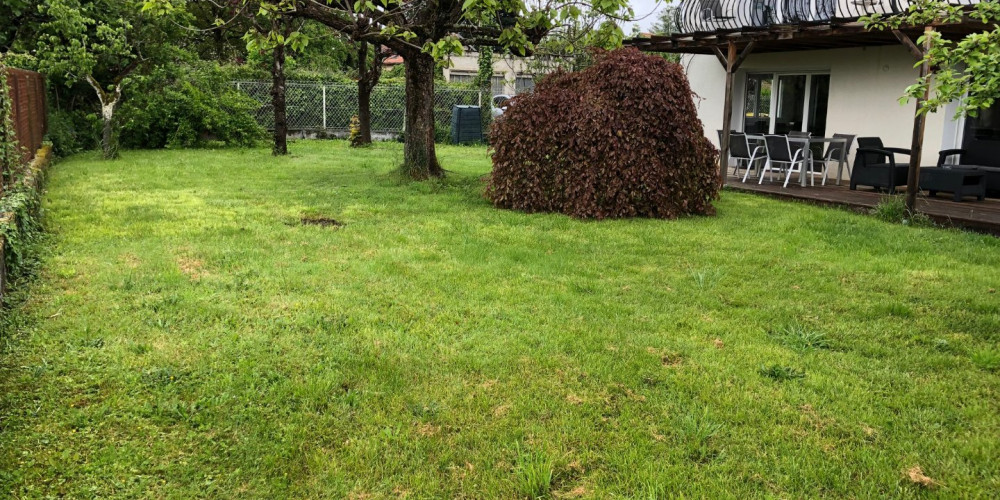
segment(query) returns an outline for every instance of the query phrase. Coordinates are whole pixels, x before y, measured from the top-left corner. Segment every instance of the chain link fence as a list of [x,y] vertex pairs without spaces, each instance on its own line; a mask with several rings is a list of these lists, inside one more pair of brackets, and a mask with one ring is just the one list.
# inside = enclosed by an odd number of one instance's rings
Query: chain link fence
[[[343,133],[348,131],[351,118],[358,113],[358,94],[356,85],[289,82],[286,86],[286,112],[289,131]],[[373,89],[371,97],[371,129],[374,134],[398,134],[402,132],[405,121],[405,87],[401,85],[378,85]],[[435,121],[438,126],[444,128],[450,127],[454,105],[481,105],[481,99],[490,99],[476,90],[437,88],[435,92]],[[273,108],[271,104],[271,81],[236,81],[235,87],[261,104],[255,115],[262,127],[273,131]]]

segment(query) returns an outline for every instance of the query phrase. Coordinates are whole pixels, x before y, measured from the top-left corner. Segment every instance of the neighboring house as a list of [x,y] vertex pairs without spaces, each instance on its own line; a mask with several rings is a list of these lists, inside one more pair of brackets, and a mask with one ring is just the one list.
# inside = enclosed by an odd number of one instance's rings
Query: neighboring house
[[[816,136],[829,136],[836,133],[881,137],[887,146],[910,148],[914,118],[914,102],[901,105],[898,100],[917,77],[916,58],[892,31],[867,31],[857,18],[867,14],[901,12],[910,5],[904,0],[682,0],[677,11],[677,33],[629,41],[644,51],[680,53],[697,102],[706,137],[718,144],[718,131],[723,128],[727,73],[723,64],[732,52],[741,63],[733,75],[731,129],[751,133],[783,133],[806,130]],[[978,117],[954,120],[955,104],[926,118],[922,164],[935,164],[939,149],[965,148],[978,164],[1000,164],[1000,104],[981,112]],[[958,37],[984,27],[978,23],[963,23],[936,27],[945,37]],[[920,29],[904,29],[900,35],[915,42],[922,33]]]
[[[526,91],[534,89],[534,78],[529,68],[529,59],[509,56],[503,57],[495,53],[493,64],[493,74],[491,84],[491,94],[496,95],[512,95]],[[444,76],[447,81],[453,83],[473,83],[479,70],[478,53],[471,51],[466,51],[463,55],[451,57],[451,68],[444,68]]]

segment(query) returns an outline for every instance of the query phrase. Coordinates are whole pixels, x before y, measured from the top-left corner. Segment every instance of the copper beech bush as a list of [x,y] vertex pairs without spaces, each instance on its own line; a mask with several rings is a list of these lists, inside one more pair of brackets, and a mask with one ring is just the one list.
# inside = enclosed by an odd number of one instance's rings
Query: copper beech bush
[[485,194],[497,207],[534,212],[557,212],[581,218],[610,218],[633,217],[673,218],[687,214],[715,214],[711,201],[718,197],[717,150],[703,134],[703,126],[697,116],[692,92],[681,67],[660,57],[645,55],[632,47],[598,54],[595,64],[580,72],[553,74],[540,82],[532,93],[516,96],[503,116],[494,123],[490,136],[493,166]]

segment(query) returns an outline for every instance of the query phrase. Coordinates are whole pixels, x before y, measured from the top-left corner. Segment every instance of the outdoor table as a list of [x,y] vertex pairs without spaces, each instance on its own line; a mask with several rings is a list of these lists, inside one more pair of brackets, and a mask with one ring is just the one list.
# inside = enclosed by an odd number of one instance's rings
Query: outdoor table
[[981,201],[985,199],[986,183],[986,173],[973,166],[959,166],[929,167],[921,167],[920,172],[919,189],[928,191],[930,196],[934,196],[939,191],[952,192],[954,201],[960,202],[964,196],[976,196],[977,200]]
[[[813,144],[820,144],[837,142],[842,144],[842,149],[846,151],[847,146],[845,138],[812,137],[808,138],[802,137],[792,137],[788,136],[789,143],[795,142],[804,145],[805,154],[806,156],[803,162],[807,161],[812,162],[813,156],[810,146]],[[838,163],[837,180],[836,184],[840,185],[841,182],[842,172],[846,159],[846,154],[841,154]],[[764,141],[764,134],[748,134],[747,137],[752,140],[762,142]],[[807,187],[806,178],[803,164],[800,174],[800,183],[802,187]]]
[[[846,138],[808,137],[810,138],[796,137],[788,136],[789,142],[797,142],[805,145],[804,149],[806,157],[804,161],[813,162],[813,154],[810,146],[814,144],[834,143],[834,142],[842,144],[842,151],[846,152],[847,145]],[[836,185],[841,185],[842,172],[846,159],[846,154],[842,153],[838,162],[837,179]],[[800,183],[802,187],[806,187],[805,169],[803,164],[803,167],[800,171]]]

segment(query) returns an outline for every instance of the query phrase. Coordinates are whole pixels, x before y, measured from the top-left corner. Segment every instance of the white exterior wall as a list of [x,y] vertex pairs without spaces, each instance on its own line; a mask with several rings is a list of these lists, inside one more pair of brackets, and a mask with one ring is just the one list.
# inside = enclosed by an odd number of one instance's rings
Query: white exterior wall
[[[785,72],[827,72],[831,75],[826,130],[828,136],[837,133],[882,137],[885,146],[907,148],[911,146],[914,106],[913,100],[902,106],[898,100],[907,86],[914,83],[918,75],[913,56],[900,45],[829,50],[750,54],[735,76],[732,125],[734,130],[742,130],[745,78],[748,73]],[[703,122],[705,136],[718,146],[717,130],[722,129],[725,86],[725,72],[715,55],[683,56],[682,61],[696,97],[699,117]],[[927,115],[922,163],[931,164],[937,161],[937,151],[959,145],[961,127],[950,120],[954,109]]]

